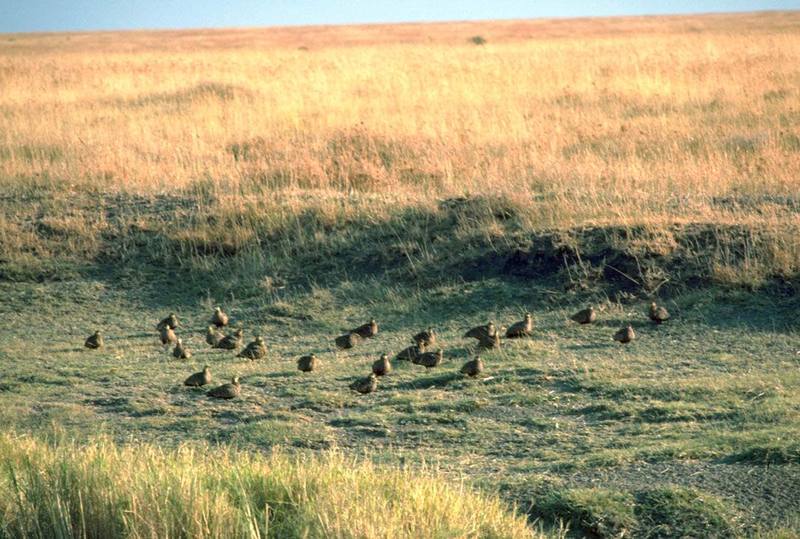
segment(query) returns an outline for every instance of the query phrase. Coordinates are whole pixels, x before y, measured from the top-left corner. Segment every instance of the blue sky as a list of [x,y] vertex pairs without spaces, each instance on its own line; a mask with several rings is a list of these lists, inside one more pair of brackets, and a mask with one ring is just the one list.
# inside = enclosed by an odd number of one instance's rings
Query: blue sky
[[516,0],[353,0],[340,1],[324,0],[142,0],[0,0],[0,33],[15,32],[69,30],[222,27],[450,20],[594,16],[679,13],[746,11],[770,9],[800,9],[800,0],[718,0],[639,0],[595,1],[557,0],[549,2]]

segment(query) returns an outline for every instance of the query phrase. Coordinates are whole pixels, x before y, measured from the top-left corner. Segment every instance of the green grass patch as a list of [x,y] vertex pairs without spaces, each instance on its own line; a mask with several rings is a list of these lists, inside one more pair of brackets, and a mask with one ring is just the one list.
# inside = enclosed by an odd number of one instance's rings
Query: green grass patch
[[800,445],[793,441],[791,442],[787,441],[786,445],[782,445],[776,444],[755,446],[728,456],[726,460],[730,462],[764,465],[789,464],[789,463],[800,464]]
[[735,517],[731,510],[720,500],[711,495],[684,488],[664,487],[641,492],[637,494],[635,513],[638,520],[638,537],[666,539],[693,537],[724,538],[736,536]]
[[628,493],[598,488],[555,489],[543,495],[535,501],[531,509],[531,515],[553,524],[560,521],[567,524],[570,530],[583,536],[604,537],[618,537],[628,535],[636,527],[636,519],[634,515],[634,498]]

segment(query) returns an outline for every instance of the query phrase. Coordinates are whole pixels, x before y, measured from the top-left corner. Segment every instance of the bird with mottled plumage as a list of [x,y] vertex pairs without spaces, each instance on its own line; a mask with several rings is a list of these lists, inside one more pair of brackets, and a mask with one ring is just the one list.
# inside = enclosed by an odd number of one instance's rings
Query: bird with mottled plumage
[[177,359],[187,359],[191,358],[191,352],[184,346],[181,338],[178,338],[175,346],[172,353],[173,357]]
[[655,302],[652,302],[648,311],[648,315],[651,320],[657,324],[660,324],[670,318],[670,314],[666,308],[662,306],[658,306]]
[[211,324],[219,328],[222,327],[227,326],[229,322],[229,318],[227,314],[223,311],[222,311],[221,307],[217,306],[210,320]]
[[218,342],[215,348],[229,350],[236,350],[241,346],[243,338],[243,330],[240,328],[235,330],[233,334],[227,335]]
[[635,339],[636,335],[631,325],[627,325],[629,326],[622,328],[616,332],[613,336],[613,340],[617,341],[624,344],[629,343]]
[[496,328],[493,322],[489,322],[488,324],[474,327],[469,330],[464,334],[464,338],[474,338],[480,340],[486,337],[493,337],[496,332]]
[[349,332],[338,337],[336,337],[335,342],[336,346],[340,349],[350,349],[357,345],[361,341],[361,337],[356,333]]
[[418,333],[411,338],[415,343],[424,347],[429,347],[434,344],[435,344],[437,336],[433,328],[429,327],[429,328]]
[[422,343],[410,346],[406,348],[400,352],[396,355],[395,359],[399,361],[412,361],[420,355],[425,352],[426,346]]
[[373,337],[377,334],[379,329],[377,323],[375,319],[371,319],[369,322],[355,328],[348,332],[356,334],[363,338],[369,338]]
[[198,387],[206,385],[210,383],[212,378],[210,371],[209,366],[206,365],[203,370],[203,371],[195,373],[188,377],[184,382],[184,386]]
[[481,350],[486,350],[499,349],[501,346],[500,332],[496,330],[492,336],[484,335],[478,341],[478,348]]
[[351,383],[349,387],[353,390],[361,394],[366,394],[371,393],[376,391],[378,383],[377,378],[375,374],[371,374],[365,378],[361,378]]
[[306,372],[311,372],[317,369],[319,365],[319,361],[316,355],[312,353],[312,354],[303,356],[298,359],[297,363],[297,367],[299,371]]
[[511,325],[506,332],[506,338],[518,338],[531,335],[533,327],[533,319],[531,313],[527,312],[525,315],[524,319]]
[[179,326],[179,321],[174,313],[170,313],[169,315],[160,321],[157,325],[157,329],[161,330],[162,328],[167,327],[174,330]]
[[177,343],[177,337],[173,329],[168,326],[170,325],[165,325],[161,327],[159,336],[162,345],[165,345]]
[[596,319],[596,312],[592,306],[577,312],[571,316],[571,320],[580,324],[588,324],[593,323]]
[[388,374],[392,371],[392,366],[387,354],[383,354],[380,358],[373,363],[372,368],[372,372],[377,376],[383,376]]
[[208,391],[207,395],[212,398],[227,399],[232,399],[240,396],[241,392],[241,387],[239,377],[235,375],[230,383],[227,383],[212,389]]
[[212,347],[217,347],[218,343],[226,336],[215,329],[214,326],[208,326],[206,336],[206,342]]
[[100,331],[96,331],[85,340],[85,347],[91,349],[98,349],[104,347],[104,341]]
[[414,364],[424,366],[428,369],[435,367],[441,364],[443,360],[443,351],[444,350],[440,349],[435,352],[426,352],[420,355],[411,361]]
[[466,362],[461,368],[460,372],[470,377],[475,377],[484,371],[484,363],[480,357],[476,357],[475,359]]
[[266,355],[267,351],[265,343],[262,337],[258,336],[251,342],[236,356],[238,357],[252,360],[263,359]]

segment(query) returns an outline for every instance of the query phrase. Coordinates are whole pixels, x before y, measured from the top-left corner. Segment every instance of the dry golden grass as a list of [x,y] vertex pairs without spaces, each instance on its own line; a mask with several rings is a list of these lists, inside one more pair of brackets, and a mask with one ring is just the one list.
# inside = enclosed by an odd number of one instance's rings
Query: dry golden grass
[[[753,227],[752,265],[713,264],[712,272],[727,281],[756,283],[769,274],[793,275],[800,266],[796,236],[800,227],[800,12],[733,15],[200,31],[11,35],[0,37],[0,188],[5,196],[0,245],[18,267],[31,268],[63,251],[78,259],[99,254],[108,223],[94,205],[57,204],[55,198],[123,192],[145,196],[189,197],[197,210],[228,217],[202,224],[171,216],[144,218],[124,203],[125,223],[151,230],[170,230],[168,237],[196,248],[220,244],[224,251],[259,250],[258,234],[276,234],[292,245],[324,236],[326,227],[358,219],[383,223],[400,207],[437,211],[436,201],[455,196],[496,196],[513,204],[525,230],[603,225],[646,225],[657,235],[669,225],[696,223]],[[47,202],[21,205],[11,202],[27,191]],[[503,237],[503,227],[483,225],[487,237]],[[304,230],[313,211],[316,230]],[[486,45],[474,45],[472,36],[485,36]],[[406,234],[388,225],[391,236]]]
[[[648,218],[692,219],[712,217],[713,197],[779,197],[796,195],[800,165],[800,13],[773,13],[747,15],[316,28],[5,36],[0,42],[0,173],[5,181],[43,176],[67,184],[94,184],[102,190],[169,191],[205,181],[221,192],[247,193],[279,190],[366,191],[411,201],[462,193],[504,193],[520,200],[548,200],[544,223],[566,220],[635,221]],[[473,34],[487,37],[488,45],[478,47],[468,41]]]
[[165,450],[152,446],[117,446],[105,439],[83,447],[70,443],[52,445],[30,438],[4,435],[0,439],[0,528],[4,537],[185,537],[208,538],[326,537],[347,538],[454,537],[534,538],[542,536],[527,527],[525,519],[511,511],[496,497],[475,493],[462,484],[448,484],[437,473],[379,467],[334,452],[316,457],[293,458],[277,453],[265,456],[202,447]]

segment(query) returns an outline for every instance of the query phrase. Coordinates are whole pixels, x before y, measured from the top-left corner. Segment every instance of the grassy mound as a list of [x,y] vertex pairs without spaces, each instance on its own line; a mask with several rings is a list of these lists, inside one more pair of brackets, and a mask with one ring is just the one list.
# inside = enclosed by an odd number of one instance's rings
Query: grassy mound
[[641,492],[638,497],[636,511],[643,529],[641,536],[647,538],[664,538],[701,537],[718,538],[735,536],[733,518],[730,512],[720,500],[706,494],[701,494],[690,489],[671,487],[665,487]]
[[584,225],[550,228],[537,221],[540,205],[495,195],[451,198],[412,207],[398,207],[366,198],[308,200],[287,198],[276,201],[237,201],[205,200],[199,193],[145,197],[124,194],[95,196],[77,193],[68,200],[59,200],[52,190],[34,193],[26,206],[0,199],[0,212],[5,228],[0,235],[0,279],[19,282],[65,281],[101,271],[117,272],[126,282],[135,275],[153,274],[143,280],[168,273],[216,294],[260,294],[282,284],[305,287],[313,283],[324,287],[344,280],[385,278],[394,283],[434,285],[455,280],[475,281],[490,278],[551,281],[554,286],[571,290],[601,290],[611,297],[628,294],[673,296],[685,290],[717,285],[743,287],[753,290],[768,287],[794,292],[800,266],[800,248],[795,240],[799,227],[699,222],[669,225]]
[[531,503],[530,513],[545,522],[554,523],[561,522],[567,524],[570,530],[582,536],[611,538],[630,536],[648,538],[713,537],[737,537],[735,513],[720,499],[708,493],[682,487],[664,486],[633,492],[613,490],[602,488],[551,488],[539,493]]
[[532,534],[524,519],[513,514],[498,499],[477,494],[461,486],[449,484],[432,473],[378,467],[334,453],[312,458],[290,457],[279,454],[264,456],[232,451],[184,447],[168,451],[153,446],[123,447],[101,440],[84,447],[65,443],[47,444],[32,438],[5,435],[0,438],[0,537],[399,537],[528,537]]

